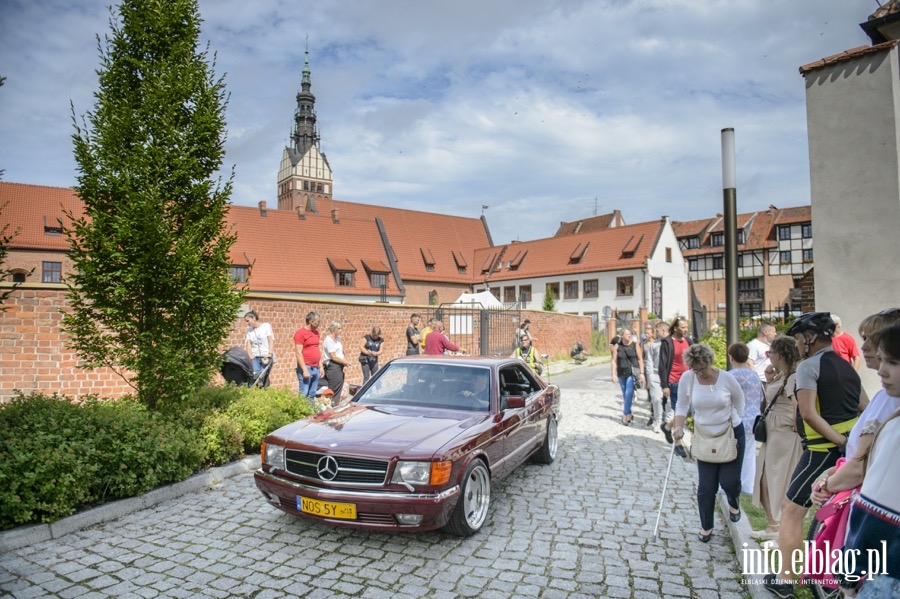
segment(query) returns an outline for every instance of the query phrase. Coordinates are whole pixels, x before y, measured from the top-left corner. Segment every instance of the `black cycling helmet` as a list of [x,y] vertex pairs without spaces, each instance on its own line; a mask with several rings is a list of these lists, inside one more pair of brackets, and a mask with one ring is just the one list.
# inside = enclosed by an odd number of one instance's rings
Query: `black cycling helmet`
[[808,331],[829,338],[833,337],[835,330],[835,324],[831,317],[829,312],[812,312],[803,314],[796,319],[788,330],[786,334],[790,336]]

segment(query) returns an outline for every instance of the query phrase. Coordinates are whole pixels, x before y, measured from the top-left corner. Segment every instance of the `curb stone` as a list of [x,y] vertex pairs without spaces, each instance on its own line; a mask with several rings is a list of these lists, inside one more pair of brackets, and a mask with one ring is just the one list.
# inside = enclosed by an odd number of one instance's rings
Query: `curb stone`
[[182,481],[157,488],[141,496],[122,499],[101,505],[48,524],[38,524],[19,527],[11,530],[0,532],[0,554],[44,541],[58,538],[66,534],[119,518],[145,508],[151,507],[180,496],[216,486],[222,480],[241,474],[253,471],[260,467],[260,456],[247,456],[242,460],[218,467],[211,468]]

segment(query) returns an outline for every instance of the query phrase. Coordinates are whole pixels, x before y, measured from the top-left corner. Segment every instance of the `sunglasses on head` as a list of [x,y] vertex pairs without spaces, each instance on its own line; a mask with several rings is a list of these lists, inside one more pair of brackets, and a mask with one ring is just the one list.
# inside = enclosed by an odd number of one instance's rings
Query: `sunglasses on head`
[[900,308],[888,308],[878,313],[879,316],[888,316],[892,315],[896,313],[900,313]]

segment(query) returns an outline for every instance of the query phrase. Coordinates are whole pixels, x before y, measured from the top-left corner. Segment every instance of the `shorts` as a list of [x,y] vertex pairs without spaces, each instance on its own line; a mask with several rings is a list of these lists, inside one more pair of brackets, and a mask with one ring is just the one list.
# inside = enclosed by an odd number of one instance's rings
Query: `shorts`
[[812,506],[811,497],[812,485],[821,474],[830,468],[834,467],[841,454],[839,449],[835,448],[825,452],[815,452],[804,450],[795,468],[786,493],[787,499],[800,506],[808,508]]

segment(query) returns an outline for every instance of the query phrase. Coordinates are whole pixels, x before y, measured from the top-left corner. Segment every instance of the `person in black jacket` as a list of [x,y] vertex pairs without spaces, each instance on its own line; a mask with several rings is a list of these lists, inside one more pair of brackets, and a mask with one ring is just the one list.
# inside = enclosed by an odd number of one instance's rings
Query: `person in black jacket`
[[[688,327],[687,319],[676,317],[670,326],[670,335],[662,339],[659,360],[659,372],[660,384],[663,394],[663,410],[667,415],[665,419],[666,423],[671,419],[669,415],[674,413],[677,403],[678,382],[681,376],[687,369],[683,360],[682,354],[693,342],[687,337]],[[667,399],[670,407],[666,409]]]

